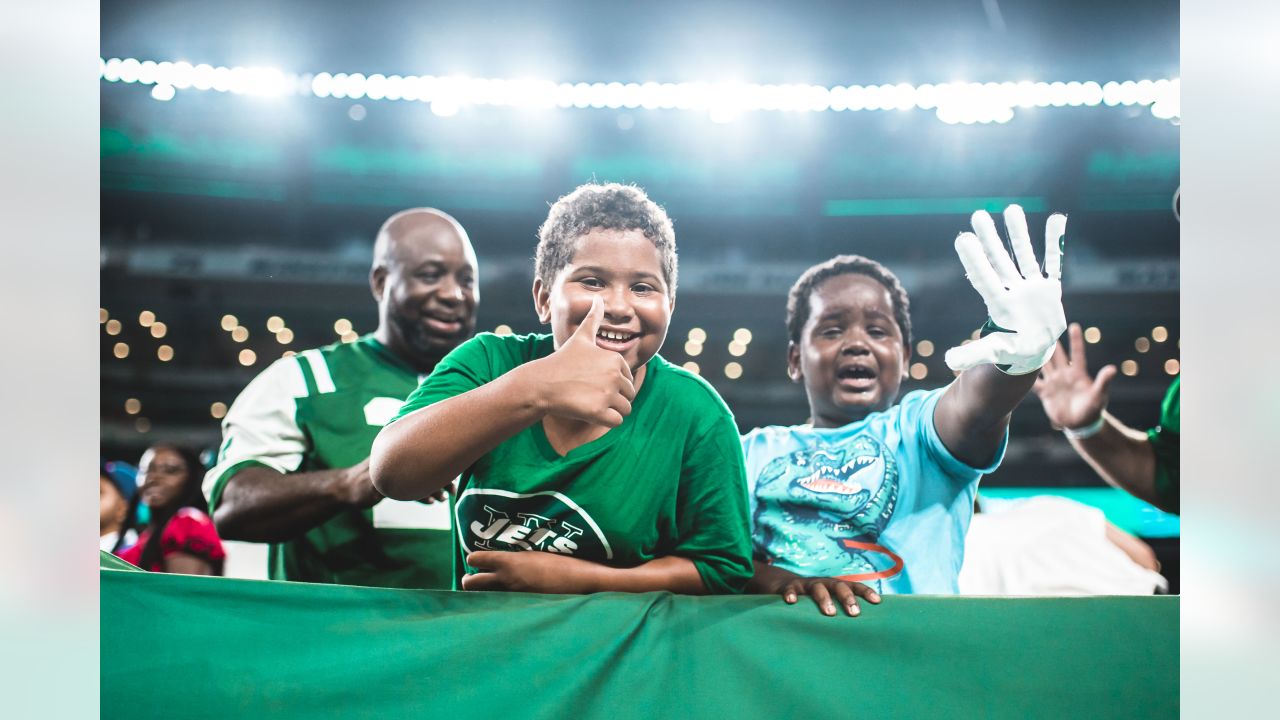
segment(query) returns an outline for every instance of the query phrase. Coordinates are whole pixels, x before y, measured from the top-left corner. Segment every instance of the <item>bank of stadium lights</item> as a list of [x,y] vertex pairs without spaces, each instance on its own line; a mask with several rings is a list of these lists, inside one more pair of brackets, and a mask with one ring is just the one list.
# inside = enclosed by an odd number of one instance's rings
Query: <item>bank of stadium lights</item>
[[299,95],[350,100],[424,102],[439,116],[450,117],[469,105],[542,109],[590,108],[703,111],[715,122],[729,122],[748,112],[788,112],[932,110],[940,120],[952,124],[1007,123],[1018,109],[1076,106],[1148,106],[1155,117],[1171,120],[1180,116],[1180,82],[1179,78],[1098,83],[1093,81],[909,84],[826,86],[804,84],[561,82],[528,78],[508,79],[455,76],[409,76],[328,72],[293,74],[267,67],[231,67],[126,58],[100,59],[100,76],[104,81],[152,85],[152,98],[171,101],[177,91],[190,89],[264,97]]

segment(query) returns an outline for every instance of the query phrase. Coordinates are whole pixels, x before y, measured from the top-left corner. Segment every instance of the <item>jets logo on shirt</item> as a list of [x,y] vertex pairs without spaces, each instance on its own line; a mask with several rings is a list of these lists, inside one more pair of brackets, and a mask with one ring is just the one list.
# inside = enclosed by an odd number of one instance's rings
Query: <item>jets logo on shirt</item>
[[485,550],[508,551],[534,550],[581,557],[594,560],[610,560],[613,556],[611,547],[605,535],[588,513],[567,496],[553,491],[525,494],[493,489],[472,488],[464,491],[455,504],[455,525],[464,553]]

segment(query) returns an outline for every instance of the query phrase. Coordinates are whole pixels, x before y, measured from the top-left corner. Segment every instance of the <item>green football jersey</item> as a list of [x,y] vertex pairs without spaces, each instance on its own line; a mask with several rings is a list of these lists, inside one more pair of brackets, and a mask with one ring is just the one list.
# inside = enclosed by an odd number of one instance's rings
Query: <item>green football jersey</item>
[[1180,376],[1170,386],[1162,403],[1160,420],[1157,426],[1147,431],[1156,459],[1156,470],[1155,487],[1161,506],[1177,512],[1180,506],[1179,468],[1180,464]]
[[[622,425],[562,456],[553,449],[540,422],[520,432],[479,459],[462,474],[454,506],[455,581],[471,570],[463,562],[467,553],[477,550],[535,550],[565,554],[618,567],[632,567],[661,556],[677,555],[693,561],[710,593],[740,592],[752,572],[744,463],[738,434],[731,412],[708,382],[656,356],[647,363],[644,380]],[[549,335],[504,336],[482,333],[455,349],[403,404],[400,416],[484,385],[512,369],[553,352],[553,339]]]
[[[216,466],[205,476],[204,489],[211,508],[215,508],[228,479],[246,466],[259,465],[285,474],[352,467],[367,458],[380,428],[397,413],[405,397],[419,385],[421,377],[369,334],[353,342],[330,345],[276,361],[249,384],[232,405],[223,422],[223,439]],[[270,546],[268,576],[273,579],[408,588],[447,588],[451,586],[449,515],[445,504],[403,503],[387,499],[370,509],[345,511],[294,540]]]

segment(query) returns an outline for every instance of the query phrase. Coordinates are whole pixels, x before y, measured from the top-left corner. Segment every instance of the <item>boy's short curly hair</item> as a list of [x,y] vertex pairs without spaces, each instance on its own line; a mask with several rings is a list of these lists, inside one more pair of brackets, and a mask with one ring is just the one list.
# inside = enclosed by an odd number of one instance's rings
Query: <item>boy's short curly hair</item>
[[872,278],[884,286],[889,292],[893,307],[894,316],[903,337],[904,346],[910,349],[912,342],[909,296],[896,275],[880,263],[859,255],[840,255],[808,268],[793,285],[789,292],[786,310],[786,318],[789,340],[799,345],[803,328],[811,313],[811,295],[822,283],[836,276],[847,274],[860,274]]
[[670,297],[674,299],[677,282],[677,252],[672,222],[663,208],[649,198],[642,189],[635,185],[587,183],[580,186],[554,203],[551,207],[547,218],[538,231],[539,239],[535,256],[535,274],[544,284],[550,286],[559,272],[573,260],[578,239],[594,229],[618,230],[622,231],[637,230],[643,233],[659,251],[664,279],[668,287]]

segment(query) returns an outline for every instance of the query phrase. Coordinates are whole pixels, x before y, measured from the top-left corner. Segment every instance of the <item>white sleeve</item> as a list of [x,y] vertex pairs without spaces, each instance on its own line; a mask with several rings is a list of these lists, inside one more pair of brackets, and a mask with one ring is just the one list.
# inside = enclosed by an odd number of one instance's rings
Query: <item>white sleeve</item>
[[307,448],[305,437],[296,420],[297,399],[308,395],[304,376],[295,356],[277,360],[250,382],[233,403],[222,423],[223,437],[215,466],[205,476],[203,490],[213,509],[228,478],[245,465],[254,464],[265,466],[284,474],[299,469]]

